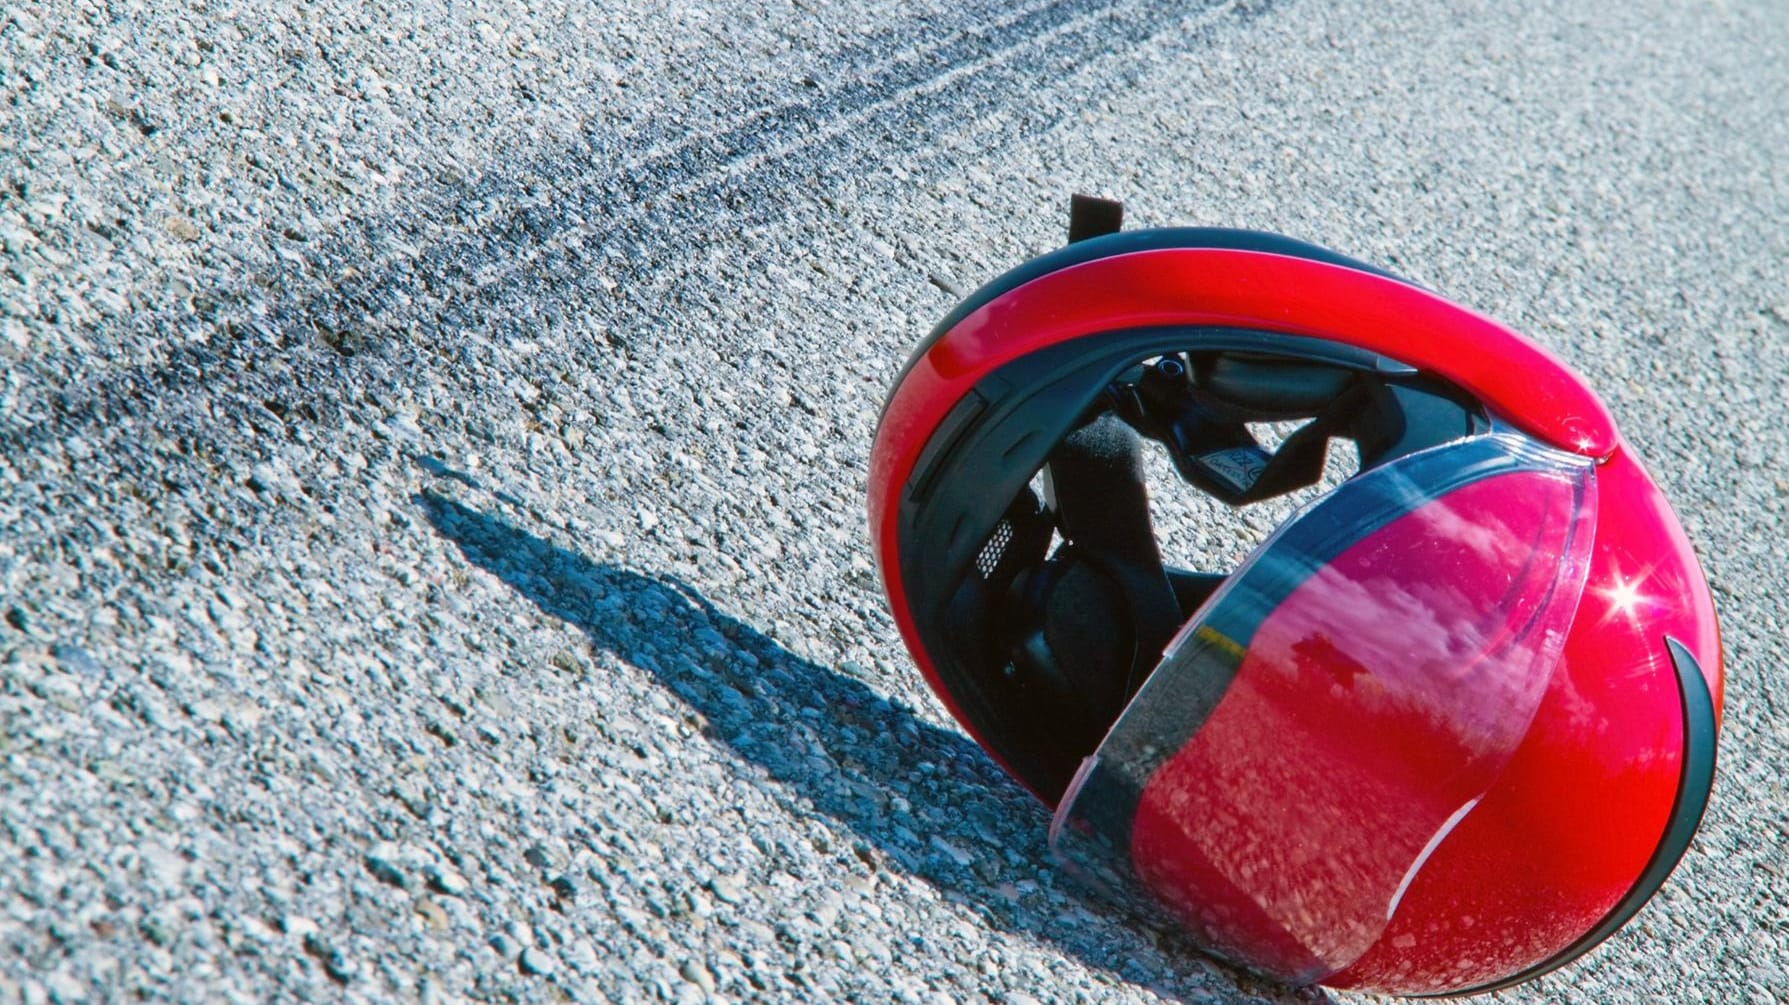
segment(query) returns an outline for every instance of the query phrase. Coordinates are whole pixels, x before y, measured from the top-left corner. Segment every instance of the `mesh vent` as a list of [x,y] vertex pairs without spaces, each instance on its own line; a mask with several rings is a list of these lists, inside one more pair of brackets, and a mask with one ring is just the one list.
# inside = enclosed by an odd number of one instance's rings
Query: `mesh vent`
[[1003,518],[996,526],[976,559],[975,566],[983,580],[991,580],[998,569],[1007,549],[1013,540],[1014,533],[1011,521]]

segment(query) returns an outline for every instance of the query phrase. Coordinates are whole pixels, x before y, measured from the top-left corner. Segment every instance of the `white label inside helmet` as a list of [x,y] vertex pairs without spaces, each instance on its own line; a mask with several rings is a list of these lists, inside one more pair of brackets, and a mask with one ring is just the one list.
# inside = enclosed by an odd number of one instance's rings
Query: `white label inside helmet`
[[1238,494],[1247,492],[1261,475],[1270,456],[1257,447],[1243,446],[1216,451],[1198,456],[1195,463],[1206,473]]

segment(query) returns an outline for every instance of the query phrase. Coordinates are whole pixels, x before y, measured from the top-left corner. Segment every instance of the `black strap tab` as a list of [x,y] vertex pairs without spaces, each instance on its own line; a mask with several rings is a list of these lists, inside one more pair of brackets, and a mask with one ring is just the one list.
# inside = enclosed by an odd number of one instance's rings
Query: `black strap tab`
[[1091,238],[1120,232],[1123,222],[1123,205],[1120,201],[1109,200],[1077,193],[1071,197],[1070,220],[1068,240],[1071,244]]

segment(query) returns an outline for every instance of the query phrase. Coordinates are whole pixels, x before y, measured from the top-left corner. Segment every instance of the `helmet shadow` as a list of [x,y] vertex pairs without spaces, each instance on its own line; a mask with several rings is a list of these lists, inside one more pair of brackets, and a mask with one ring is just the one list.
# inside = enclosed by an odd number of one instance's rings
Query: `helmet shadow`
[[[1320,989],[1285,989],[1209,961],[1175,933],[1124,932],[1123,958],[1113,959],[1112,928],[1087,924],[1087,914],[1067,909],[1079,903],[1093,913],[1111,911],[1073,891],[1030,890],[1026,879],[1053,881],[1034,866],[1048,857],[1046,812],[966,737],[932,724],[849,674],[799,657],[745,622],[721,611],[699,592],[673,575],[649,574],[591,560],[451,498],[425,491],[413,497],[427,520],[473,564],[495,575],[545,613],[580,629],[594,647],[653,675],[664,689],[701,717],[703,735],[736,757],[759,767],[792,796],[791,811],[823,813],[855,835],[857,854],[869,865],[915,876],[999,929],[1048,942],[1066,953],[1172,999],[1208,1000],[1215,974],[1234,982],[1231,993],[1257,1001],[1328,1001]],[[792,734],[797,723],[815,742],[803,744]],[[1137,957],[1154,957],[1146,969]],[[1162,971],[1177,975],[1164,985]]]

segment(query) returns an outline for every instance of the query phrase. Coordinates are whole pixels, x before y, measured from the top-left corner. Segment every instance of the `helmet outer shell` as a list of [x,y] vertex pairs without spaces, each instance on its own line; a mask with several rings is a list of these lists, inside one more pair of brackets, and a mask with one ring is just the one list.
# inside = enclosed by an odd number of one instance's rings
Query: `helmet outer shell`
[[1324,984],[1402,994],[1459,993],[1543,965],[1591,929],[1631,889],[1661,840],[1682,770],[1684,742],[1680,699],[1664,639],[1674,637],[1697,659],[1719,712],[1722,704],[1722,656],[1711,596],[1683,530],[1655,485],[1617,435],[1611,416],[1584,383],[1556,358],[1503,326],[1414,286],[1344,266],[1254,251],[1192,247],[1130,252],[1086,261],[1032,279],[981,304],[937,337],[911,365],[885,408],[871,456],[869,505],[876,555],[893,616],[923,674],[954,716],[976,735],[921,646],[898,569],[897,511],[900,495],[929,436],[978,381],[1004,363],[1058,342],[1121,328],[1168,325],[1240,327],[1327,339],[1370,350],[1448,379],[1479,398],[1494,415],[1552,447],[1596,458],[1597,512],[1588,579],[1557,668],[1521,744],[1492,786],[1433,850],[1407,887],[1377,940]]

